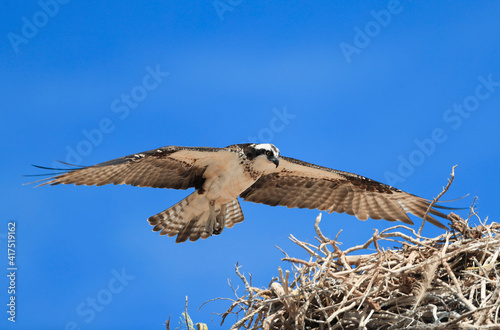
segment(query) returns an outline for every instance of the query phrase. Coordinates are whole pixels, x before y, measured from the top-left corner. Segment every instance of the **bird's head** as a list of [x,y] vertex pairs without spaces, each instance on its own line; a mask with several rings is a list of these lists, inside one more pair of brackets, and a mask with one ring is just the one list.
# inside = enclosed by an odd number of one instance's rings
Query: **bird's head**
[[[259,165],[259,167],[263,167],[263,170],[273,169],[278,167],[279,163],[279,149],[272,144],[266,143],[262,143],[260,144],[254,144],[250,145],[252,152],[251,158],[254,158],[256,165]],[[268,167],[272,164],[276,165],[271,168]]]

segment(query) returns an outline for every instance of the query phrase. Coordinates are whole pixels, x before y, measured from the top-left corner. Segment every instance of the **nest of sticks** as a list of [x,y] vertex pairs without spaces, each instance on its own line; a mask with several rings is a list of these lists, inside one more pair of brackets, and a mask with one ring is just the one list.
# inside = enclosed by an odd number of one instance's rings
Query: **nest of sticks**
[[[482,224],[473,228],[465,221],[452,213],[450,217],[452,230],[435,238],[425,238],[408,226],[400,225],[375,233],[364,244],[343,250],[339,249],[339,242],[325,237],[319,227],[321,215],[316,219],[317,245],[301,241],[291,235],[290,239],[310,254],[309,260],[303,260],[286,255],[282,260],[292,263],[292,271],[278,269],[279,276],[273,279],[267,289],[252,287],[236,266],[236,272],[245,285],[245,295],[236,299],[222,318],[222,324],[229,314],[237,314],[240,318],[230,329],[455,329],[500,329],[500,269],[499,265],[500,241],[500,223]],[[398,242],[399,248],[384,249],[380,246],[381,241]],[[358,255],[371,246],[375,247],[376,253]]]

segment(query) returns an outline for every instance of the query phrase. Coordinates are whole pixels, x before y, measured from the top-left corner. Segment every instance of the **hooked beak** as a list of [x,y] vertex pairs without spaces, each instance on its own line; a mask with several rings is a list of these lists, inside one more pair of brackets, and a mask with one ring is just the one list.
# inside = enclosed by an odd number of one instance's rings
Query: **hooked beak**
[[276,157],[272,159],[272,162],[276,165],[276,169],[279,165],[279,159]]

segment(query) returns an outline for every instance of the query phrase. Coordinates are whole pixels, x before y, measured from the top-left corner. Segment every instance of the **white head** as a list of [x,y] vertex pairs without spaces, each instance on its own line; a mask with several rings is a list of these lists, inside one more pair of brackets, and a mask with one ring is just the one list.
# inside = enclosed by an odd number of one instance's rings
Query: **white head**
[[248,150],[247,155],[248,159],[254,159],[254,168],[263,172],[277,168],[279,164],[279,149],[272,144],[266,143],[259,144],[250,144]]

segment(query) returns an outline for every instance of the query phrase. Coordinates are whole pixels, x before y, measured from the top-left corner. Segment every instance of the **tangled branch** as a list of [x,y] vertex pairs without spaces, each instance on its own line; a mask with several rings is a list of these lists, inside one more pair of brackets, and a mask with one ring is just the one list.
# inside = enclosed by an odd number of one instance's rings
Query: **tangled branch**
[[[394,226],[370,237],[366,243],[344,250],[339,249],[339,241],[327,238],[320,229],[321,214],[316,220],[315,227],[319,242],[318,246],[299,240],[291,235],[290,239],[310,255],[309,261],[291,257],[286,254],[282,260],[292,263],[292,272],[278,269],[278,277],[271,282],[266,290],[250,286],[248,281],[242,279],[246,288],[244,296],[235,298],[230,308],[223,316],[222,324],[229,313],[244,314],[230,329],[399,329],[403,328],[414,329],[428,328],[439,329],[457,328],[470,329],[500,329],[500,223],[485,224],[473,228],[465,221],[451,212],[450,217],[452,231],[433,238],[424,237],[410,228],[403,225]],[[400,242],[401,248],[382,249],[382,241]],[[373,244],[377,253],[356,255]],[[410,234],[403,233],[402,229],[408,230]],[[244,277],[237,269],[239,278]]]

